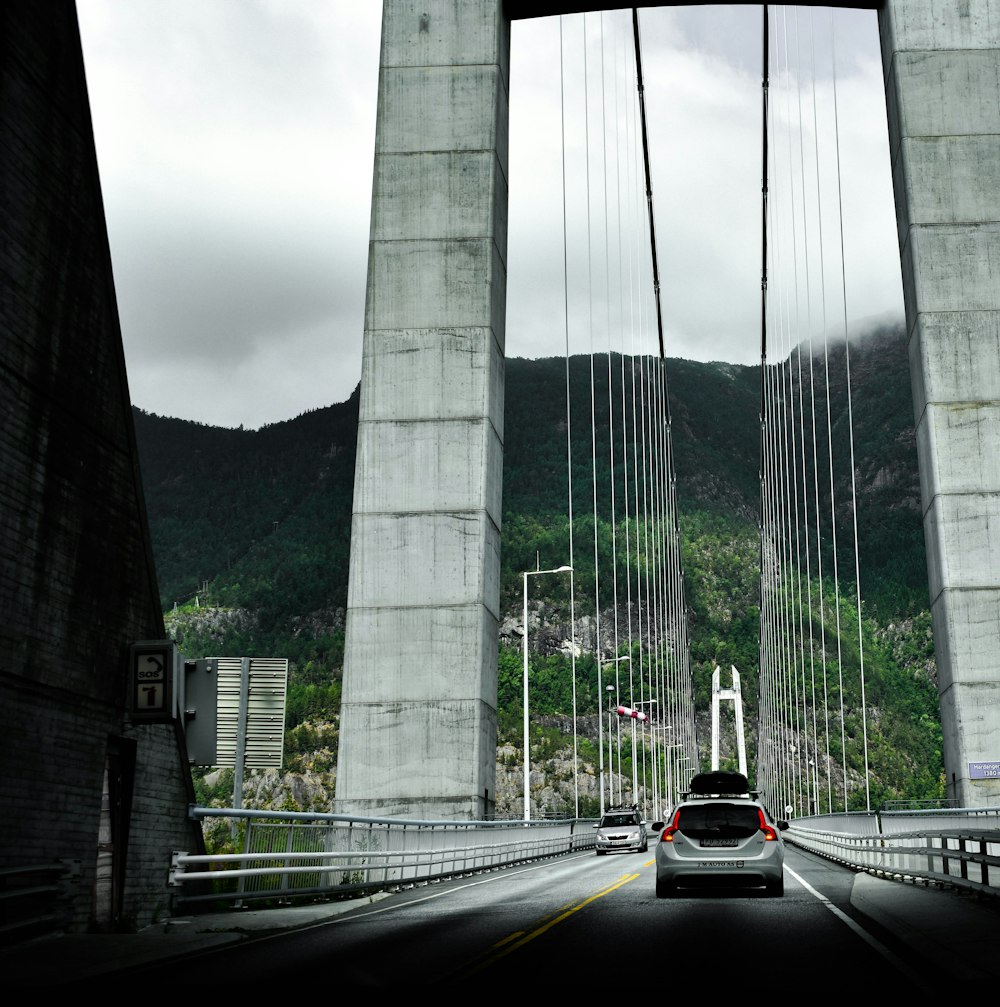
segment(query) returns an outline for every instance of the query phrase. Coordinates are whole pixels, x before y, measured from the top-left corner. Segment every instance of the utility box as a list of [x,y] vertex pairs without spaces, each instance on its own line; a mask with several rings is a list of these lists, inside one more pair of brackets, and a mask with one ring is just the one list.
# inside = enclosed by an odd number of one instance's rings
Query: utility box
[[218,660],[213,658],[184,661],[184,697],[183,724],[189,763],[194,766],[208,767],[217,765],[218,683]]

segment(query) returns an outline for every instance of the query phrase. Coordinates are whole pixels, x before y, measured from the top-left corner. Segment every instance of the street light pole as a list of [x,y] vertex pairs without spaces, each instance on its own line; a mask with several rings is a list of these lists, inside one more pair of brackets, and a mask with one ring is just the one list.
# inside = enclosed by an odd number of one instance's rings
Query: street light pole
[[555,569],[527,571],[523,572],[523,777],[523,815],[525,821],[530,821],[530,800],[529,777],[530,768],[529,745],[528,669],[528,577],[532,575],[571,572],[572,566],[562,566]]
[[665,768],[667,776],[666,783],[666,799],[672,808],[675,802],[674,797],[674,778],[676,774],[679,781],[679,764],[672,753],[676,749],[680,749],[684,748],[683,742],[671,745],[664,744],[664,756]]
[[610,684],[605,687],[606,694],[608,699],[608,760],[609,806],[614,807],[613,765],[612,750],[612,739],[613,735],[612,722],[612,713],[613,703],[612,698],[616,693],[616,687]]
[[672,725],[662,725],[656,724],[651,732],[651,755],[653,778],[653,803],[654,809],[662,810],[661,802],[667,789],[666,772],[667,774],[666,757],[667,732],[672,730]]
[[[612,711],[610,701],[612,692],[617,693],[617,685],[609,685],[603,688],[609,699],[608,750],[608,769],[609,795],[613,805],[613,780],[612,739],[613,733],[611,715]],[[603,722],[603,716],[599,715],[599,772],[601,779],[600,793],[601,797],[601,814],[604,814],[603,765],[603,740],[600,736],[600,729]],[[622,661],[631,661],[631,655],[621,655],[604,663],[610,665],[616,665]],[[602,683],[602,663],[598,653],[598,687],[600,690]]]
[[688,756],[684,756],[677,761],[677,771],[678,783],[680,784],[682,773],[686,775],[687,779],[679,789],[689,785],[691,776],[694,772],[693,768],[683,765],[693,760]]
[[[635,707],[650,706],[650,711],[647,719],[650,729],[650,741],[652,748],[653,726],[652,706],[657,704],[656,698],[637,702]],[[638,793],[638,781],[636,763],[635,727],[633,723],[633,792]],[[644,794],[643,807],[645,817],[648,810],[648,792],[646,774],[646,760],[643,756],[643,790]],[[653,773],[654,804],[655,806],[655,764],[653,765]]]

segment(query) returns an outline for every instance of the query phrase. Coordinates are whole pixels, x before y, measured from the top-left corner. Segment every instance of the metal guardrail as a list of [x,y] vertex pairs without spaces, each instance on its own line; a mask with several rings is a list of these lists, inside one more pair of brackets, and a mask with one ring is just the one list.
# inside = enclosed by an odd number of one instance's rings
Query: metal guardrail
[[931,827],[935,831],[962,830],[971,827],[981,830],[1000,829],[1000,808],[942,808],[919,811],[908,810],[884,811],[879,815],[880,827],[879,831],[885,834],[917,831]]
[[789,820],[792,825],[801,828],[854,835],[875,835],[881,831],[877,812],[842,812],[838,813],[802,816]]
[[[345,898],[378,891],[393,890],[595,848],[594,819],[468,822],[368,818],[344,815],[192,807],[190,816],[202,821],[227,817],[245,823],[241,853],[197,855],[174,851],[168,877],[178,905],[259,900],[290,902],[304,898]],[[784,835],[788,842],[855,869],[900,880],[923,880],[993,895],[1000,894],[1000,809],[949,809],[931,811],[857,812],[793,819]]]
[[943,806],[923,809],[910,808],[875,811],[855,811],[801,816],[791,820],[796,827],[828,832],[855,835],[877,835],[921,831],[929,828],[935,832],[968,828],[973,821],[979,830],[1000,829],[1000,807],[977,807],[973,808]]
[[826,831],[800,825],[796,819],[784,834],[786,841],[852,868],[897,880],[921,880],[994,896],[1000,895],[1000,828],[983,828],[974,818],[969,820],[967,827],[958,829],[885,832],[867,835]]
[[957,801],[953,799],[930,799],[926,800],[914,799],[900,799],[883,801],[881,811],[906,811],[944,809],[950,809],[958,807]]
[[191,816],[202,821],[220,817],[245,821],[242,853],[194,855],[178,850],[172,854],[168,884],[181,892],[174,897],[177,905],[268,899],[287,902],[305,897],[347,897],[374,891],[392,890],[592,848],[596,845],[593,820],[464,822],[366,818],[345,815],[207,808],[191,808]]

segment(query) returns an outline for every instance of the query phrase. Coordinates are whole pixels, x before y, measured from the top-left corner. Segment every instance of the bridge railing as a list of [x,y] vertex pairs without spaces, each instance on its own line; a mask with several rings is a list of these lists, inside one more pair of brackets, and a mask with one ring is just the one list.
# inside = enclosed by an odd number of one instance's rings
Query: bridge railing
[[905,810],[896,811],[884,810],[880,813],[881,832],[886,833],[909,831],[921,828],[933,828],[937,830],[950,830],[968,828],[971,824],[980,829],[1000,829],[1000,808],[940,808],[921,811]]
[[825,814],[799,817],[791,820],[791,824],[796,827],[820,831],[825,831],[855,835],[873,835],[880,832],[880,824],[877,812],[848,812],[844,813]]
[[[192,817],[202,820],[226,818],[244,822],[242,853],[194,855],[179,850],[172,854],[168,881],[178,906],[250,900],[296,901],[309,897],[354,897],[363,893],[398,889],[596,847],[593,820],[562,820],[467,822],[382,819],[342,815],[207,808],[191,808]],[[991,894],[1000,894],[1000,809],[942,809],[934,812],[849,813],[793,819],[784,835],[790,843],[854,868],[897,879],[930,881]]]
[[199,820],[228,818],[245,822],[242,853],[196,855],[176,850],[172,855],[167,884],[178,891],[174,899],[177,906],[262,899],[289,901],[310,897],[353,897],[366,892],[389,890],[490,870],[513,864],[594,848],[595,836],[591,820],[467,822],[364,818],[356,816],[192,807],[191,816]]
[[921,812],[883,812],[866,816],[817,816],[793,820],[784,835],[788,842],[840,863],[871,873],[900,880],[922,880],[992,895],[1000,895],[1000,809],[941,809]]

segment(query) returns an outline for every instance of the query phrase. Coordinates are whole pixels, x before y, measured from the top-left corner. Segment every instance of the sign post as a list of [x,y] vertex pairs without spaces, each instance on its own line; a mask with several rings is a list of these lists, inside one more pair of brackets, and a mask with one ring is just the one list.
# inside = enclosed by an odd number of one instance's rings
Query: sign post
[[217,732],[218,698],[216,661],[212,659],[184,660],[184,729],[189,761],[192,766],[214,766],[217,761]]

